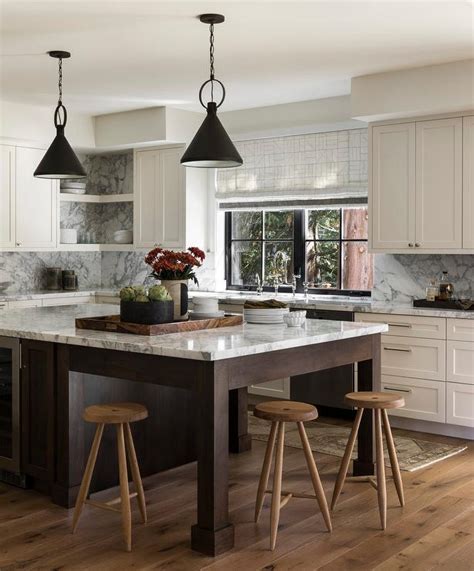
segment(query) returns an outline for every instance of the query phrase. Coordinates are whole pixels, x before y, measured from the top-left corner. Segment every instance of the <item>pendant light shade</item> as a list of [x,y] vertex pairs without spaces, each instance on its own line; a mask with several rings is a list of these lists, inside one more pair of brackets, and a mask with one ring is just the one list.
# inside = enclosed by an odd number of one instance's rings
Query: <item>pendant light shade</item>
[[[199,99],[202,106],[207,109],[207,115],[181,159],[181,164],[191,167],[206,168],[225,168],[242,166],[243,162],[241,157],[217,116],[217,110],[222,104],[225,98],[225,88],[221,81],[217,80],[214,75],[214,24],[224,22],[224,16],[217,14],[205,14],[200,16],[200,21],[210,25],[210,79],[203,83],[199,92]],[[205,105],[202,99],[203,88],[210,83],[211,87],[211,101]],[[214,83],[219,84],[222,90],[222,99],[217,105],[214,101]]]
[[62,51],[50,51],[49,56],[59,59],[59,97],[57,106],[54,115],[54,122],[56,129],[56,136],[34,173],[36,178],[58,179],[83,178],[87,176],[85,171],[82,165],[66,138],[64,132],[67,121],[67,112],[62,103],[62,58],[70,58],[70,53]]
[[210,101],[207,106],[207,115],[205,119],[181,159],[181,163],[187,166],[206,168],[217,168],[236,167],[242,165],[243,161],[237,150],[226,132],[216,113],[216,104]]

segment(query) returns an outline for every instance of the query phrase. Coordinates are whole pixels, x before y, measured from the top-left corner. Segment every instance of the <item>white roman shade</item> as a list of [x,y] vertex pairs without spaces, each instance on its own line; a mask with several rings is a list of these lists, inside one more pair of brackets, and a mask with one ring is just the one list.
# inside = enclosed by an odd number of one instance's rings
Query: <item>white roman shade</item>
[[217,170],[216,187],[216,195],[220,208],[225,210],[256,208],[313,207],[331,205],[363,204],[367,202],[367,168],[368,160],[367,129],[357,129],[322,133],[253,140],[238,142],[236,146],[244,161],[243,166],[233,169]]

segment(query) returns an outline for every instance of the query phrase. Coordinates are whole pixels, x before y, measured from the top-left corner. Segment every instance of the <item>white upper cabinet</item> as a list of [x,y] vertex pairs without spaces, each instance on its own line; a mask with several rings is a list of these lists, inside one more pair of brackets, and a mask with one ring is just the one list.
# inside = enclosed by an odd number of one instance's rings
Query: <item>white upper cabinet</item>
[[420,122],[416,123],[416,246],[423,249],[462,249],[462,117]]
[[2,146],[0,205],[0,247],[7,249],[38,250],[53,249],[57,248],[58,206],[58,184],[56,180],[40,179],[34,178],[33,173],[46,151],[40,149]]
[[369,240],[371,249],[376,252],[448,253],[463,252],[474,249],[474,193],[473,189],[474,171],[473,145],[474,117],[468,116],[415,121],[371,126],[371,137],[369,199],[371,215]]
[[33,175],[34,171],[46,152],[39,149],[16,147],[16,246],[23,248],[46,248],[50,249],[57,247],[58,185],[56,180],[36,178]]
[[474,249],[474,116],[463,117],[463,247],[466,248]]
[[0,172],[0,239],[0,247],[5,248],[9,248],[14,247],[15,243],[15,147],[11,146],[1,145]]
[[372,174],[372,244],[373,248],[403,250],[414,246],[415,237],[415,125],[411,123],[399,124],[374,127],[372,133],[373,165]]
[[150,248],[157,244],[167,248],[184,248],[186,239],[185,232],[186,219],[184,167],[180,166],[180,159],[183,152],[183,147],[142,150],[135,152],[134,169],[134,227],[135,245],[139,247]]

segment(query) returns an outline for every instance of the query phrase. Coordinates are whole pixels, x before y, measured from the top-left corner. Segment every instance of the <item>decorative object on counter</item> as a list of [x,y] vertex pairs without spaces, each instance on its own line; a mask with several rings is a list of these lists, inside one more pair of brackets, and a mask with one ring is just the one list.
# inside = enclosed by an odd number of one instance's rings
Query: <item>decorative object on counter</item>
[[283,317],[284,322],[286,323],[288,327],[300,327],[305,324],[306,320],[306,310],[296,311],[285,314]]
[[451,299],[454,293],[454,286],[451,282],[447,271],[443,271],[440,279],[438,287],[439,291],[438,295],[438,299],[446,301]]
[[131,244],[133,241],[133,231],[131,230],[119,230],[114,232],[113,237],[114,242],[120,244]]
[[434,301],[428,301],[424,299],[413,300],[413,306],[419,308],[440,309],[451,310],[470,311],[474,311],[474,300],[466,299],[458,299],[442,300],[438,298]]
[[190,278],[199,286],[195,271],[201,265],[205,259],[205,253],[197,247],[191,247],[186,251],[177,252],[156,247],[149,252],[145,258],[145,263],[152,268],[152,272],[151,276],[161,281],[161,284],[166,287],[174,302],[174,320],[188,320],[188,287],[187,283]]
[[284,324],[284,316],[289,313],[289,309],[287,308],[252,309],[246,308],[244,306],[244,318],[247,323],[252,324]]
[[45,288],[48,290],[57,291],[62,289],[62,269],[58,267],[47,267],[45,273]]
[[432,302],[435,301],[439,291],[437,286],[435,280],[431,280],[429,285],[426,289],[426,301]]
[[62,180],[60,184],[60,192],[63,194],[67,194],[84,195],[86,192],[86,182],[83,180],[68,179],[66,180]]
[[62,270],[62,286],[64,290],[70,291],[74,291],[78,289],[78,278],[74,270]]
[[122,321],[120,315],[101,316],[95,317],[76,318],[75,323],[77,329],[85,329],[150,336],[187,332],[236,326],[243,324],[243,317],[239,314],[231,314],[223,317],[206,319],[170,322],[166,323],[150,324],[142,324]]
[[190,319],[206,319],[210,318],[221,317],[225,315],[225,312],[219,310],[218,302],[218,298],[200,298],[194,297],[193,302],[194,310],[190,314]]
[[[210,37],[210,78],[203,83],[199,92],[199,99],[201,104],[207,111],[207,116],[184,153],[180,162],[186,166],[206,168],[224,168],[241,166],[243,162],[241,157],[217,116],[217,110],[224,102],[226,93],[223,83],[215,78],[214,65],[214,25],[224,22],[224,16],[219,14],[202,14],[199,18],[201,22],[209,25]],[[214,88],[216,82],[222,90],[222,99],[217,105],[214,101]],[[202,98],[203,90],[210,83],[211,93],[211,100],[205,105]]]
[[266,300],[246,300],[244,304],[244,309],[284,309],[289,307],[286,303],[279,301],[275,299],[270,299]]
[[153,324],[168,323],[173,321],[173,314],[174,306],[173,301],[166,288],[159,285],[155,285],[147,292],[145,286],[131,286],[120,289],[120,317],[122,322],[151,325]]
[[0,292],[4,292],[14,283],[11,281],[4,281],[0,282]]
[[60,230],[60,243],[63,244],[77,244],[78,240],[78,234],[76,229],[62,228]]
[[67,111],[62,102],[62,60],[71,57],[70,52],[55,50],[47,52],[49,56],[58,59],[58,102],[54,114],[54,122],[56,129],[56,136],[44,156],[34,173],[35,177],[51,179],[86,178],[86,173],[82,165],[66,138],[64,132],[67,121]]

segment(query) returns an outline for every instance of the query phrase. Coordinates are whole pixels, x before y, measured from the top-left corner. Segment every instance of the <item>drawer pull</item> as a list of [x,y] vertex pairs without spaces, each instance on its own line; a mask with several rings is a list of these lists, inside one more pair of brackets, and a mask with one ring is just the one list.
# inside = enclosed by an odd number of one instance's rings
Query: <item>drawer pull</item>
[[412,326],[411,324],[401,323],[387,323],[388,326],[393,327],[411,328],[412,328]]
[[412,390],[410,389],[405,389],[393,387],[385,386],[382,388],[385,390],[390,390],[398,392],[408,393],[412,393]]
[[403,348],[391,347],[387,347],[383,346],[384,350],[393,351],[404,352],[411,353],[413,349],[409,348]]

